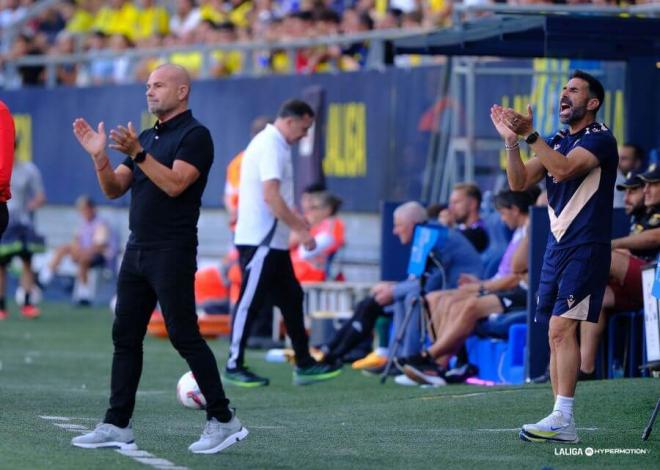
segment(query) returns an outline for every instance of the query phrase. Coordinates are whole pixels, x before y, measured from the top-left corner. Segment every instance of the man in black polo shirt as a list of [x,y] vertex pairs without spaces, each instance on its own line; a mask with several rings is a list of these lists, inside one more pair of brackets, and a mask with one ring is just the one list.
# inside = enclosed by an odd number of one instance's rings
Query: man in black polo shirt
[[130,421],[135,406],[135,397],[142,368],[142,344],[150,316],[158,301],[162,309],[171,342],[190,367],[207,402],[207,422],[202,438],[188,448],[195,453],[215,453],[246,437],[248,432],[228,407],[229,402],[224,393],[214,355],[199,333],[194,296],[194,277],[196,268],[197,227],[202,195],[213,159],[213,143],[208,129],[196,120],[188,108],[190,77],[183,67],[166,64],[157,68],[149,77],[146,94],[149,111],[159,118],[156,125],[138,135],[130,122],[127,127],[120,126],[109,133],[113,143],[110,147],[129,156],[116,169],[112,169],[105,149],[107,140],[103,122],[95,132],[84,119],[78,118],[73,122],[73,131],[83,148],[91,155],[101,188],[108,198],[115,199],[132,190],[129,220],[130,234],[118,279],[117,302],[113,332],[114,351],[112,369],[110,405],[104,420],[93,432],[74,438],[72,445],[85,448],[116,447],[123,449],[136,449]]

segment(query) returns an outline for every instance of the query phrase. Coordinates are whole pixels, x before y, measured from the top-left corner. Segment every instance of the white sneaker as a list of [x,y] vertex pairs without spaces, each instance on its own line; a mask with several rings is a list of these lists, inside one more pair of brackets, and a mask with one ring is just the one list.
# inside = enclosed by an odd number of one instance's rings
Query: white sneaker
[[133,431],[130,425],[125,428],[120,428],[108,423],[99,423],[92,432],[73,438],[71,442],[73,446],[84,448],[118,448],[124,450],[137,450],[137,446],[135,442]]
[[552,412],[549,416],[534,424],[529,424],[523,425],[520,434],[520,439],[532,442],[539,442],[550,441],[572,443],[578,443],[579,441],[576,431],[575,423],[573,417],[567,421],[561,411],[557,410]]
[[420,384],[412,380],[404,374],[400,374],[400,375],[395,376],[394,381],[396,384],[406,386],[417,386]]
[[227,423],[220,423],[217,419],[213,418],[207,421],[203,432],[199,440],[189,446],[189,450],[194,453],[205,454],[210,454],[219,452],[236,443],[246,438],[248,434],[248,430],[243,426],[234,413],[231,420]]

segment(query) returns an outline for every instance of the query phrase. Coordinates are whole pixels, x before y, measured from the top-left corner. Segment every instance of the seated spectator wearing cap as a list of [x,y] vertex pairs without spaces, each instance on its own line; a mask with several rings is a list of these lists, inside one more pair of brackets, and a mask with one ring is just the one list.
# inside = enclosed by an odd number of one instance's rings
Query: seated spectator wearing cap
[[[637,144],[627,143],[619,147],[618,152],[619,159],[616,183],[617,185],[621,185],[627,178],[628,174],[632,171],[641,172],[644,158],[644,152]],[[613,207],[617,208],[624,207],[624,191],[615,191],[614,198]]]
[[97,214],[95,203],[89,196],[80,196],[75,204],[81,216],[81,222],[71,242],[57,248],[53,257],[47,266],[43,268],[39,274],[39,281],[44,285],[49,284],[64,258],[69,255],[78,268],[76,290],[74,294],[75,300],[82,304],[91,304],[91,289],[89,285],[89,272],[91,268],[108,266],[114,259],[117,253],[117,243],[108,223]]
[[582,321],[580,333],[581,337],[581,362],[579,380],[595,379],[595,357],[600,338],[607,324],[605,312],[618,311],[632,311],[642,309],[643,299],[641,277],[641,268],[647,263],[654,260],[660,250],[660,166],[652,165],[646,173],[630,172],[623,183],[616,186],[617,191],[624,191],[625,210],[631,217],[631,226],[630,235],[612,240],[612,255],[610,267],[610,278],[604,295],[602,311],[597,324]]

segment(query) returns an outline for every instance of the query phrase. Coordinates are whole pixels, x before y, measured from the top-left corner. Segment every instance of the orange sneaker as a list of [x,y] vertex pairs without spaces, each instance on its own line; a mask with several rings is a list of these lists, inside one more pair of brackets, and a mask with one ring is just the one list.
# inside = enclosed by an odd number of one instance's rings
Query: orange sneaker
[[31,305],[25,305],[20,308],[20,312],[24,317],[29,318],[34,318],[39,317],[40,313],[39,309],[35,306]]
[[0,310],[0,320],[3,320],[7,318],[8,316],[8,314],[6,310]]
[[382,356],[378,354],[375,351],[368,354],[367,356],[352,363],[352,368],[355,369],[378,368],[384,367],[387,363],[387,357]]

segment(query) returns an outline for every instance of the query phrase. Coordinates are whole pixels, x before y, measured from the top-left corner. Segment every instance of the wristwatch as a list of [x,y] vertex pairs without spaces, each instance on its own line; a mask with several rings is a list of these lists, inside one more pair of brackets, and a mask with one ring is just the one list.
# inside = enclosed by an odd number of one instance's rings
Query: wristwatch
[[539,137],[539,133],[536,131],[533,132],[525,138],[525,142],[530,145],[536,142]]
[[147,153],[146,150],[142,149],[142,150],[135,154],[136,155],[132,157],[132,160],[136,163],[140,163],[144,161],[146,157]]

